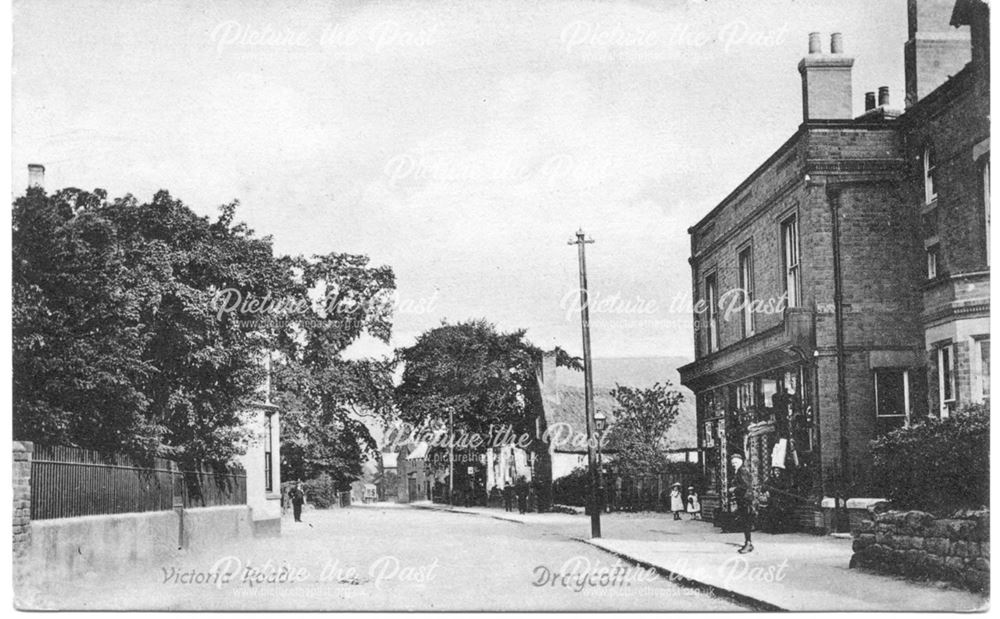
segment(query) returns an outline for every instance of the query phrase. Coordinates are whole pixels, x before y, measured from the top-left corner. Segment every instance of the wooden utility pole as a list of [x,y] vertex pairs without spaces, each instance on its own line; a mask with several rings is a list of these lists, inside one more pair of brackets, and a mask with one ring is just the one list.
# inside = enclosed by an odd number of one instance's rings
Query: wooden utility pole
[[589,321],[589,305],[585,253],[585,245],[595,241],[585,239],[585,233],[581,229],[577,231],[575,240],[570,240],[569,245],[578,245],[579,263],[582,333],[584,362],[586,427],[588,450],[588,463],[590,482],[590,496],[591,534],[592,538],[601,538],[600,507],[598,496],[599,481],[593,428],[594,415],[593,386]]

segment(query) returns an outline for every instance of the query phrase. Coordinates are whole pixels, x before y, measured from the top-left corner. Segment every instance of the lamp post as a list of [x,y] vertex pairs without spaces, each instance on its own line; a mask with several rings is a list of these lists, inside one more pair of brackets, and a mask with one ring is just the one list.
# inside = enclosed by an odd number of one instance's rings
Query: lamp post
[[602,445],[604,438],[604,434],[607,428],[607,417],[603,412],[599,411],[594,414],[594,425],[597,436],[598,485],[598,503],[597,507],[599,511],[603,512],[606,503],[606,499],[603,475],[602,450]]

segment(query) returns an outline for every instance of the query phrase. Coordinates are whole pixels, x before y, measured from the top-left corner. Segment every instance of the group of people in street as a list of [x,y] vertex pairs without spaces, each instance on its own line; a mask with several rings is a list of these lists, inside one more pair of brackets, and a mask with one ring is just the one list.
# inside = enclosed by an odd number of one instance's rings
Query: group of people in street
[[524,476],[520,476],[513,486],[508,482],[506,482],[502,491],[503,502],[505,511],[509,512],[513,511],[513,505],[515,498],[517,503],[517,507],[520,514],[525,514],[528,509],[528,503],[529,495],[531,491],[530,486]]

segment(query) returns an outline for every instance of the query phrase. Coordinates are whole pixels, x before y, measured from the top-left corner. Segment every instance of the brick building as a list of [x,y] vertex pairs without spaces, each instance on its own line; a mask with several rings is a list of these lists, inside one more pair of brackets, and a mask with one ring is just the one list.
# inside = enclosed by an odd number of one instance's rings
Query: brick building
[[707,519],[726,504],[728,454],[743,451],[760,488],[769,487],[768,503],[785,528],[817,526],[819,498],[835,494],[863,496],[870,473],[869,440],[926,414],[947,415],[959,405],[988,397],[989,351],[988,304],[988,190],[989,150],[988,5],[980,0],[909,0],[910,37],[904,49],[908,105],[905,111],[892,110],[887,87],[865,94],[865,114],[853,116],[852,58],[845,54],[842,34],[833,33],[825,50],[820,34],[810,34],[808,54],[800,61],[804,119],[792,137],[689,231],[695,320],[695,362],[680,368],[682,382],[696,393],[699,441],[709,487],[702,501]]

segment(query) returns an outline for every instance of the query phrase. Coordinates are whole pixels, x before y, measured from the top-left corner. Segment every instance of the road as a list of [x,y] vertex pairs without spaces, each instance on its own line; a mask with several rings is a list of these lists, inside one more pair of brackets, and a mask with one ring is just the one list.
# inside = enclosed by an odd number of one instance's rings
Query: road
[[745,610],[740,606],[698,590],[683,587],[558,532],[474,515],[440,512],[393,505],[306,512],[303,524],[284,520],[281,538],[250,540],[242,544],[153,563],[111,576],[93,576],[71,583],[50,583],[35,601],[39,607],[68,609],[259,610],[577,610],[722,611]]

